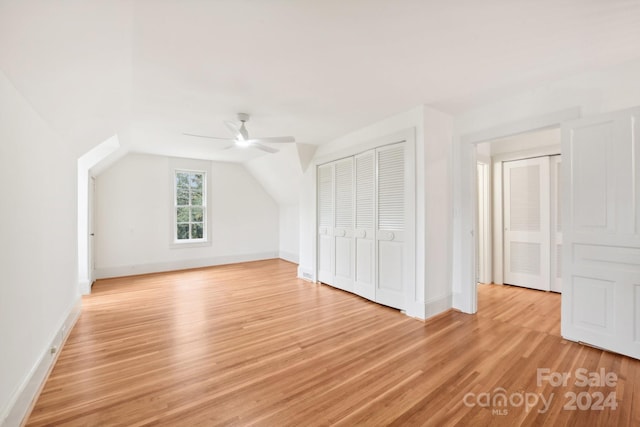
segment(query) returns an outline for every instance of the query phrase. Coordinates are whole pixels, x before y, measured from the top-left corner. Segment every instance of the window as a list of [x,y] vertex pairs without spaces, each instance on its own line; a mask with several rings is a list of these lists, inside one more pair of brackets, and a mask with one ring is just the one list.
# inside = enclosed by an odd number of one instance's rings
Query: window
[[199,171],[183,171],[175,170],[174,213],[175,217],[174,226],[174,239],[176,243],[187,242],[201,242],[206,241],[206,220],[207,216],[206,209],[206,173]]

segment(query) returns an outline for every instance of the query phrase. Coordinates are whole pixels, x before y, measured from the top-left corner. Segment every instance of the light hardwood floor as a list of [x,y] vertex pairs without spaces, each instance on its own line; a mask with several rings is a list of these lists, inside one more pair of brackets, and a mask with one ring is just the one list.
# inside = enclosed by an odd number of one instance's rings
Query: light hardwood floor
[[[451,311],[424,323],[345,292],[295,279],[295,266],[279,259],[187,271],[99,281],[83,302],[83,312],[66,343],[28,421],[28,425],[121,426],[164,425],[170,426],[251,425],[281,426],[352,425],[515,426],[519,425],[640,426],[640,361],[562,340],[559,333],[560,295],[506,286],[479,285],[479,314],[473,316]],[[582,404],[595,393],[615,393],[617,409],[565,411],[566,392],[583,392]],[[614,387],[577,387],[573,375],[578,368],[615,373],[618,379]],[[537,385],[537,368],[572,373],[567,386],[553,387],[547,382]],[[540,401],[528,411],[517,403],[526,392],[554,398],[547,412]],[[470,406],[500,393],[499,386],[512,401],[505,406]]]

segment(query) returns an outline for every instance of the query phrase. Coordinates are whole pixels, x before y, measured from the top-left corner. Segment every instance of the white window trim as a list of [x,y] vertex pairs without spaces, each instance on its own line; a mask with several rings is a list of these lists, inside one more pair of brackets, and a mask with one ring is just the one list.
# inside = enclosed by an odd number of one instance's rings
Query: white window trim
[[[173,167],[170,174],[171,182],[171,207],[170,248],[190,248],[208,246],[212,245],[209,232],[210,228],[209,224],[210,220],[209,203],[209,171],[201,169],[178,167]],[[177,173],[197,173],[203,175],[203,239],[177,239],[177,194],[176,177]]]

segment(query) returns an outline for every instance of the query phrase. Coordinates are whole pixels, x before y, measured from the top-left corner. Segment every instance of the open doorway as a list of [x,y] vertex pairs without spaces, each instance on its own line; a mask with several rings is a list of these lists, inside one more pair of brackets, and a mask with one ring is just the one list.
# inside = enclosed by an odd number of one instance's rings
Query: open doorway
[[476,273],[477,283],[485,284],[510,285],[546,291],[561,292],[561,247],[562,241],[560,207],[559,173],[561,161],[560,132],[559,126],[487,141],[476,146],[477,176]]
[[[563,288],[561,294],[517,288],[538,295],[551,296],[561,301],[561,336],[570,341],[581,342],[637,358],[640,354],[640,341],[631,336],[633,314],[638,312],[638,300],[633,298],[638,276],[620,273],[629,265],[638,266],[637,260],[632,259],[632,251],[639,247],[638,239],[639,209],[630,201],[639,200],[636,169],[639,161],[637,132],[640,121],[640,107],[582,117],[577,107],[461,135],[456,155],[459,177],[459,188],[457,202],[459,221],[454,230],[455,269],[454,296],[455,306],[465,313],[476,313],[478,309],[478,287],[475,277],[475,258],[476,204],[477,144],[530,131],[562,126],[562,217],[559,222],[564,231],[562,265]],[[509,303],[503,297],[495,306],[498,311],[509,311]],[[515,313],[514,317],[525,320],[530,313]],[[493,286],[498,289],[517,287]]]

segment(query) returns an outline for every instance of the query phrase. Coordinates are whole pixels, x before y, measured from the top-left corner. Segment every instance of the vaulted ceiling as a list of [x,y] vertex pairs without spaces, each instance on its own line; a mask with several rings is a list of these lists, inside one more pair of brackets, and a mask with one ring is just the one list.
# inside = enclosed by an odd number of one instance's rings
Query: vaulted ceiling
[[0,67],[16,87],[52,127],[73,143],[78,155],[117,132],[130,150],[169,155],[245,162],[262,153],[251,150],[220,150],[220,143],[183,136],[182,132],[227,136],[222,120],[233,120],[237,111],[252,113],[249,129],[256,136],[294,135],[300,143],[321,144],[376,121],[424,103],[454,114],[509,93],[586,70],[595,69],[640,57],[640,0],[450,0],[446,1],[404,0],[228,0],[206,1],[185,0],[35,1],[0,0]]

